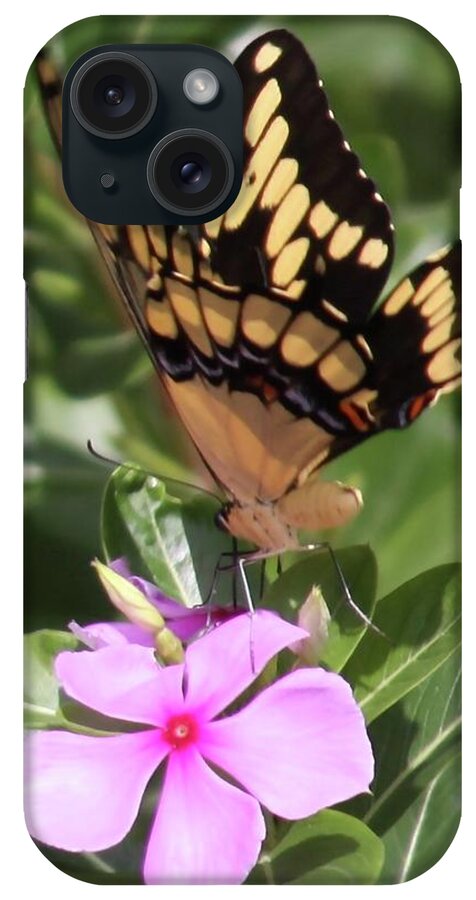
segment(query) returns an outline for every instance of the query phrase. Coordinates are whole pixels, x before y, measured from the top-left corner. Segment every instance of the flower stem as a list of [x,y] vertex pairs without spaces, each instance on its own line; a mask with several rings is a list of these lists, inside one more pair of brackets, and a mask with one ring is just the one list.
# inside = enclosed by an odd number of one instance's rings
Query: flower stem
[[277,838],[275,820],[271,813],[263,810],[266,826],[266,838],[263,846],[263,850],[259,858],[258,863],[262,870],[266,881],[270,885],[275,883],[272,862],[272,852],[277,842]]
[[273,815],[265,810],[264,813],[266,824],[266,845],[269,850],[273,850],[277,843],[277,836],[276,825],[275,820]]
[[273,871],[270,856],[266,853],[260,857],[259,864],[261,866],[267,882],[268,884],[273,885],[274,883]]

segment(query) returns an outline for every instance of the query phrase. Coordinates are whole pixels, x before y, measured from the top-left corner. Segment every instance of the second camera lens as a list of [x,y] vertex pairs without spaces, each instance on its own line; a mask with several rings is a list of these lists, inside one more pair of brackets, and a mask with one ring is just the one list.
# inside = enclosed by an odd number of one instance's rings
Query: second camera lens
[[200,165],[195,162],[186,162],[180,169],[180,179],[187,185],[197,184],[201,177],[203,171]]
[[157,144],[149,158],[147,172],[149,188],[156,199],[166,208],[175,213],[182,215],[204,214],[218,207],[229,194],[234,180],[234,165],[230,152],[226,146],[216,135],[196,129],[185,129],[168,135]]
[[197,152],[191,152],[183,154],[179,154],[172,162],[170,173],[172,181],[179,191],[183,191],[186,193],[198,193],[204,191],[209,185],[212,175],[212,167],[210,162],[205,155]]

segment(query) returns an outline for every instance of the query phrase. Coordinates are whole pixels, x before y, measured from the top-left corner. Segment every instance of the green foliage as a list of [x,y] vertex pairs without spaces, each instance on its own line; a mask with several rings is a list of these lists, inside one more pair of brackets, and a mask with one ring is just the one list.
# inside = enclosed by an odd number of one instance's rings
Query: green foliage
[[459,566],[453,565],[436,568],[427,572],[407,583],[379,602],[374,621],[388,638],[388,644],[383,640],[377,641],[372,633],[368,632],[354,655],[345,668],[343,673],[354,687],[356,696],[369,723],[426,678],[460,647],[460,589]]
[[45,630],[35,632],[26,636],[24,649],[25,669],[24,683],[25,689],[25,725],[29,728],[65,727],[67,723],[61,708],[59,687],[53,669],[55,657],[60,652],[67,650],[72,650],[77,647],[78,641],[72,634]]
[[214,525],[214,516],[219,508],[215,499],[199,491],[186,502],[167,493],[163,483],[134,469],[118,469],[110,479],[104,497],[102,527],[103,546],[108,560],[123,556],[127,558],[134,570],[159,583],[166,594],[179,600],[186,606],[193,606],[201,602],[211,588],[213,572],[221,552],[229,550],[229,539]]
[[[332,670],[340,671],[354,651],[365,633],[365,625],[344,602],[342,590],[334,564],[327,550],[323,548],[294,563],[274,582],[266,593],[263,604],[277,610],[291,621],[295,620],[298,611],[314,585],[319,585],[332,616],[329,629],[329,639],[321,661]],[[377,578],[377,563],[369,547],[350,547],[337,552],[336,556],[355,603],[368,618],[372,618],[376,600]]]
[[327,810],[293,824],[282,840],[269,852],[264,853],[260,862],[248,879],[248,883],[309,885],[314,884],[372,884],[377,881],[384,859],[384,850],[382,842],[364,823],[351,816],[332,810]]
[[422,874],[441,858],[453,839],[459,824],[461,800],[460,795],[461,762],[460,755],[461,700],[460,693],[461,661],[459,647],[456,641],[447,660],[377,720],[371,729],[371,737],[376,754],[377,774],[374,786],[374,799],[365,817],[366,823],[382,837],[387,853],[381,881],[391,883],[405,881]]
[[[353,599],[384,633],[384,637],[366,625],[344,603],[335,567],[326,551],[314,552],[292,564],[267,587],[263,603],[294,622],[311,587],[319,585],[333,617],[321,664],[340,671],[352,685],[368,723],[376,760],[376,775],[370,798],[359,798],[344,805],[345,811],[325,811],[290,826],[276,821],[259,862],[249,877],[249,883],[304,884],[352,884],[393,883],[417,876],[439,859],[453,838],[459,819],[460,727],[459,690],[460,647],[458,566],[448,564],[424,573],[377,602],[377,561],[368,547],[352,547],[338,552],[337,557],[351,588]],[[118,469],[109,480],[103,504],[102,531],[108,557],[126,554],[131,564],[188,606],[201,597],[206,575],[221,549],[222,537],[212,527],[214,505],[207,494],[175,497],[160,482],[132,469]],[[62,727],[88,734],[106,734],[120,726],[60,696],[52,668],[56,653],[76,647],[76,639],[67,633],[42,631],[27,637],[27,724],[31,727]],[[137,878],[141,845],[147,832],[143,820],[146,810],[121,846],[127,859],[136,860],[130,871],[112,851],[94,855],[94,860],[60,853],[61,866],[72,873],[84,871],[86,880],[113,883]],[[121,723],[120,730],[131,729],[131,724]]]

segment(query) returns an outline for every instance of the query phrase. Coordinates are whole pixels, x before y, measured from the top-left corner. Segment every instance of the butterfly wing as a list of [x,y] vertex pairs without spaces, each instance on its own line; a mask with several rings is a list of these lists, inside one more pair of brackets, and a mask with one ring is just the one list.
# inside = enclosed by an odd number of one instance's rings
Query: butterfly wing
[[229,211],[203,228],[211,242],[213,266],[228,283],[281,289],[297,306],[327,315],[335,307],[338,320],[356,324],[365,321],[387,277],[393,258],[393,228],[388,209],[344,137],[329,106],[322,82],[312,61],[300,41],[284,29],[261,36],[247,47],[235,64],[244,86],[244,174],[241,192]]
[[[209,468],[228,493],[243,502],[276,500],[302,484],[320,465],[382,428],[400,427],[415,418],[440,390],[454,386],[458,371],[453,355],[459,319],[452,317],[459,303],[458,252],[453,250],[444,258],[452,300],[440,327],[422,293],[434,283],[426,280],[441,267],[441,260],[430,260],[403,282],[372,317],[371,311],[388,274],[393,256],[393,231],[389,211],[339,130],[312,61],[299,41],[283,30],[266,34],[248,46],[236,64],[243,81],[245,97],[245,160],[243,185],[237,200],[222,217],[197,228],[90,225],[122,298],[181,417]],[[38,66],[48,112],[56,136],[59,128],[58,79],[44,61]]]
[[[194,336],[183,318],[184,303],[174,303],[175,284],[169,280],[163,332],[156,337],[167,341],[170,305],[191,339],[190,350],[199,376],[187,390],[176,383],[168,386],[189,430],[224,487],[241,500],[275,500],[315,467],[362,438],[339,410],[340,392],[355,388],[366,371],[367,357],[355,338],[356,328],[365,321],[386,278],[393,256],[393,229],[387,207],[346,142],[330,110],[319,77],[302,44],[286,31],[275,31],[254,41],[237,61],[245,96],[245,153],[243,187],[236,201],[223,216],[201,227],[199,249],[204,255],[200,264],[199,303],[194,305],[195,321],[201,322]],[[208,410],[200,418],[195,414],[199,406]]]
[[444,248],[430,257],[397,285],[371,318],[365,331],[372,358],[367,381],[368,388],[377,393],[371,404],[377,428],[400,428],[412,423],[428,405],[434,403],[440,393],[451,390],[459,384],[461,372],[461,246],[459,242],[453,246]]

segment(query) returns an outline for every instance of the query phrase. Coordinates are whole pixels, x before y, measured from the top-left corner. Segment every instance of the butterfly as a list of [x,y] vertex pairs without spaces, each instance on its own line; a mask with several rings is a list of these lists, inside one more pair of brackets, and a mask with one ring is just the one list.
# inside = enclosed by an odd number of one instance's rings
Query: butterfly
[[[219,524],[236,538],[245,539],[265,551],[281,551],[298,546],[298,530],[316,531],[345,524],[357,514],[363,501],[358,489],[320,478],[323,465],[380,431],[409,425],[444,392],[452,390],[460,381],[460,245],[449,246],[430,256],[376,305],[391,268],[394,252],[394,229],[388,208],[335,121],[315,66],[301,43],[287,30],[275,30],[254,40],[235,62],[244,88],[244,171],[241,191],[233,204],[222,216],[201,226],[114,226],[89,223],[102,255],[176,411],[207,466],[228,499],[219,516]],[[38,70],[53,133],[61,142],[61,81],[47,58],[39,57]]]

